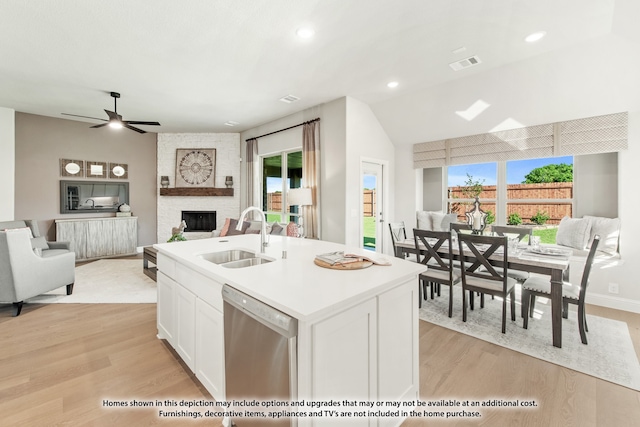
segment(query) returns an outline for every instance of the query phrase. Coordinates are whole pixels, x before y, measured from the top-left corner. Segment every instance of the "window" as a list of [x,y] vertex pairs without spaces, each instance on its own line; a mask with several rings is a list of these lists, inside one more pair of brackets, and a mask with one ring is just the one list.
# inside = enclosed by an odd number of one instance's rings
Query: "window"
[[288,210],[286,196],[289,189],[301,187],[302,173],[302,151],[293,151],[269,155],[262,157],[262,206],[263,210],[266,214],[268,221],[288,222],[292,221],[297,222],[298,212],[298,206],[293,206]]
[[482,210],[488,213],[487,223],[518,225],[523,224],[531,224],[535,226],[534,234],[543,235],[543,243],[555,243],[555,227],[564,216],[572,217],[574,212],[573,169],[573,156],[558,157],[451,166],[447,168],[447,201],[448,211],[457,213],[459,221],[466,221],[465,212],[470,208],[475,196],[479,198]]

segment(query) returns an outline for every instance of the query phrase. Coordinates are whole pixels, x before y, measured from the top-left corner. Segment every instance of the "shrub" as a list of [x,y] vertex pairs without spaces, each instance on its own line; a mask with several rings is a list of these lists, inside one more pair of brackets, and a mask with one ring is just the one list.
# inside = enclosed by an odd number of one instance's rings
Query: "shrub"
[[509,225],[518,225],[522,224],[522,220],[519,214],[518,213],[514,213],[509,215],[507,223]]
[[168,242],[185,241],[188,240],[181,234],[183,233],[175,233],[177,234],[173,234],[167,241]]
[[489,225],[495,222],[495,216],[492,211],[489,210],[485,212],[487,215],[485,221],[486,225]]
[[538,225],[544,225],[550,218],[550,217],[546,212],[542,211],[538,211],[535,215],[530,218],[532,222]]

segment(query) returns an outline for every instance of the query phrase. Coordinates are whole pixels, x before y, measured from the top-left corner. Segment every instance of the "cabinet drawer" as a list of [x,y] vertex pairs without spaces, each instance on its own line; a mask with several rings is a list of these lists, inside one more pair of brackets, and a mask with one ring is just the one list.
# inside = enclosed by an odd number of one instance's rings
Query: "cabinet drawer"
[[222,293],[221,295],[222,284],[216,281],[190,269],[190,268],[178,263],[176,266],[176,281],[191,292],[198,296],[202,300],[213,307],[222,312],[223,308]]
[[166,275],[176,281],[176,262],[171,258],[161,253],[157,253],[157,265],[158,271],[160,271]]

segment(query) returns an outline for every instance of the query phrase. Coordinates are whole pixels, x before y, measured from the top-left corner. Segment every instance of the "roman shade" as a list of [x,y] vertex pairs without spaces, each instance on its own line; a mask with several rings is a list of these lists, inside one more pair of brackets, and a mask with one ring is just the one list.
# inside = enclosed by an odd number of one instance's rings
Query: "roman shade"
[[628,112],[613,114],[550,124],[537,125],[502,131],[416,144],[414,146],[414,169],[437,167],[452,165],[551,157],[570,155],[580,155],[622,151],[628,148],[627,135]]

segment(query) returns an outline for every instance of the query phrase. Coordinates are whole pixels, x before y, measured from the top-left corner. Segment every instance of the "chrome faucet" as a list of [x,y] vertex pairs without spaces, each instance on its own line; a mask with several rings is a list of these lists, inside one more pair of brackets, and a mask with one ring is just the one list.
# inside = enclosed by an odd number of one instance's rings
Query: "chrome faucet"
[[263,211],[260,208],[253,206],[248,207],[242,212],[237,224],[236,228],[237,232],[242,230],[242,225],[247,214],[251,211],[256,211],[260,214],[261,218],[261,234],[260,232],[261,240],[260,248],[262,253],[266,252],[265,251],[265,247],[267,247],[268,243],[266,240],[266,217]]
[[90,200],[92,204],[92,208],[95,208],[95,201],[92,199],[87,199],[85,202],[86,205]]

